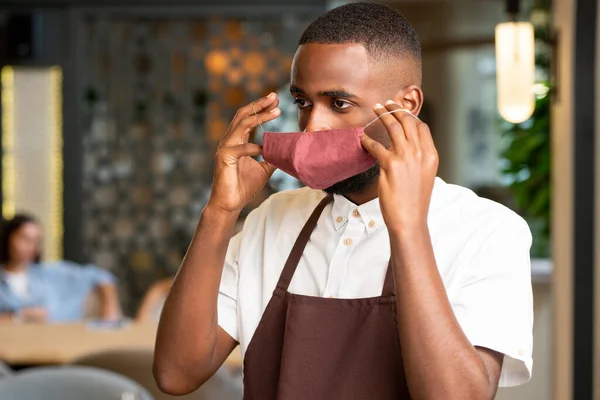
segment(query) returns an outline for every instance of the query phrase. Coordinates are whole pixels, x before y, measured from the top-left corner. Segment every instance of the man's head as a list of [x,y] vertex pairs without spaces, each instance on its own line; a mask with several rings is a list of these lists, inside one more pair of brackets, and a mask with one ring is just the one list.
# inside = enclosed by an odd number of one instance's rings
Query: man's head
[[[401,14],[389,7],[371,3],[352,3],[331,10],[313,22],[302,35],[292,66],[291,77],[291,92],[298,105],[298,115],[300,128],[309,132],[354,126],[364,126],[376,117],[372,107],[377,103],[393,100],[417,116],[421,108],[423,99],[421,88],[421,57],[419,40],[413,28]],[[380,171],[376,165],[371,170],[341,182],[327,189],[329,193],[345,194],[360,192],[374,182]],[[389,136],[380,122],[372,125],[366,133],[386,146],[390,144]]]

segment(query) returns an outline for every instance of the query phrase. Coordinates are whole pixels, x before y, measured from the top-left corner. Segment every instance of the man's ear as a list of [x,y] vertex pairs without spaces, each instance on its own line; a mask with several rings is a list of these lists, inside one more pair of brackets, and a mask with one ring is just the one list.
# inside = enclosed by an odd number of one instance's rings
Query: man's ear
[[395,102],[403,108],[411,112],[413,115],[418,116],[422,108],[424,97],[423,92],[420,86],[416,85],[413,85],[406,87],[399,91],[394,99]]

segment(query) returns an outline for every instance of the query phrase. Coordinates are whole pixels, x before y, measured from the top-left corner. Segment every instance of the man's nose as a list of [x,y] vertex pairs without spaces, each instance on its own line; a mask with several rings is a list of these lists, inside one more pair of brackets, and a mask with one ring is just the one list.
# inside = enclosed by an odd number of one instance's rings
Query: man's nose
[[332,129],[331,118],[324,113],[321,113],[315,110],[311,114],[308,122],[305,128],[304,132],[314,132],[327,130]]

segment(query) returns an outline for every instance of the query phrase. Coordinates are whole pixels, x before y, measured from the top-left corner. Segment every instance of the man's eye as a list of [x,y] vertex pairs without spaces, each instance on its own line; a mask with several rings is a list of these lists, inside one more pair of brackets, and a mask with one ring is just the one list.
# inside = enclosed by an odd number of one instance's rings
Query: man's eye
[[345,101],[341,100],[334,100],[332,104],[334,108],[340,109],[344,109],[348,108],[352,106],[351,104]]
[[310,104],[307,100],[300,98],[296,98],[294,101],[294,105],[295,103],[298,107],[298,108],[302,109],[307,107],[311,105]]

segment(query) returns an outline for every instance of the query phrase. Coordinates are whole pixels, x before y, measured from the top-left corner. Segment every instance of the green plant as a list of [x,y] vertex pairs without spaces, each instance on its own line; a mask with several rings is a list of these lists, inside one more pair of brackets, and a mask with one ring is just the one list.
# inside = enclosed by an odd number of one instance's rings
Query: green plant
[[515,202],[518,208],[518,212],[526,218],[530,225],[534,239],[532,247],[532,257],[549,257],[551,191],[550,186],[550,176],[551,168],[549,130],[550,124],[550,95],[546,96],[537,100],[535,112],[529,121],[519,125],[505,123],[504,137],[508,143],[502,155],[505,161],[505,165],[502,172],[511,182],[509,187],[515,198]]
[[551,202],[551,161],[550,138],[551,85],[547,79],[550,69],[550,51],[548,29],[544,26],[537,26],[536,31],[536,45],[539,49],[536,56],[536,67],[539,75],[546,79],[537,82],[536,87],[538,89],[535,112],[530,119],[520,124],[512,124],[502,120],[501,130],[506,145],[502,155],[504,162],[502,173],[509,183],[509,189],[513,193],[518,212],[528,221],[533,234],[532,257],[546,258],[550,256],[550,244],[551,226],[550,222]]

